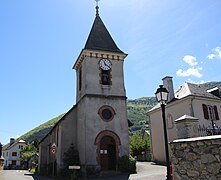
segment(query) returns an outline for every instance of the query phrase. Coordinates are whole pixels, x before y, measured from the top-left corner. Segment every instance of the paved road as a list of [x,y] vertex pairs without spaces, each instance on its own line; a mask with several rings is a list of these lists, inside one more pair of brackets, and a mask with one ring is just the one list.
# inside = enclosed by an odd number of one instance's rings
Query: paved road
[[166,174],[166,166],[157,165],[153,163],[149,162],[137,162],[137,174],[131,174],[129,178],[131,180],[145,180],[165,180]]
[[165,180],[166,174],[166,168],[165,166],[157,165],[153,163],[149,162],[137,162],[137,172],[138,173],[129,175],[125,174],[122,174],[109,177],[91,178],[89,179],[92,180],[126,180],[130,179],[128,180]]
[[20,170],[2,170],[4,171],[0,171],[0,180],[53,180],[53,178],[44,177],[40,176],[34,175],[28,171]]
[[[91,180],[165,180],[166,172],[166,167],[164,166],[156,165],[150,162],[137,162],[137,172],[138,173],[129,175],[125,174],[120,174],[113,176],[106,177],[92,178],[88,178]],[[0,180],[53,180],[53,178],[44,177],[35,175],[32,174],[27,171],[13,170],[3,170],[5,171],[0,171]]]

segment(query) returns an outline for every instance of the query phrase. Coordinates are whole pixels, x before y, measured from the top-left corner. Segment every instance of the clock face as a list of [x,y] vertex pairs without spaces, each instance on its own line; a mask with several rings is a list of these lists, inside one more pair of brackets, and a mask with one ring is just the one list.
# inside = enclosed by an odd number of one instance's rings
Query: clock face
[[106,70],[112,69],[111,68],[112,64],[111,63],[108,59],[101,59],[99,63],[101,69]]

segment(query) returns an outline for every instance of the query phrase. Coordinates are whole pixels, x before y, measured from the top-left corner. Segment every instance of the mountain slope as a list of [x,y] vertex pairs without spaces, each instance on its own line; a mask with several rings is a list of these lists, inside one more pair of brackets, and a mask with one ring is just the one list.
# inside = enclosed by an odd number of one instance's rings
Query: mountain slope
[[[147,121],[147,118],[146,113],[156,102],[155,97],[142,97],[144,98],[140,98],[133,100],[128,100],[128,119],[134,124],[132,128],[129,130],[133,131],[140,130],[143,125],[143,123]],[[62,114],[54,118],[35,128],[26,133],[20,137],[18,138],[24,140],[28,143],[30,143],[34,141],[35,139],[39,139],[40,140],[47,135],[52,128],[56,123],[65,113]]]
[[[133,124],[133,125],[130,129],[130,131],[138,131],[142,129],[148,122],[147,118],[147,111],[153,107],[157,102],[155,97],[141,97],[143,98],[133,99],[128,99],[127,104],[128,118]],[[30,143],[36,139],[37,139],[41,140],[51,129],[55,124],[64,114],[64,113],[54,118],[35,128],[18,138],[22,139],[29,143]],[[199,84],[209,89],[218,86],[216,87],[221,87],[221,82],[207,82],[209,83]]]
[[56,123],[64,114],[64,113],[48,121],[33,129],[21,136],[18,138],[24,140],[28,143],[30,143],[34,141],[35,139],[39,139],[40,140],[47,135],[52,128]]

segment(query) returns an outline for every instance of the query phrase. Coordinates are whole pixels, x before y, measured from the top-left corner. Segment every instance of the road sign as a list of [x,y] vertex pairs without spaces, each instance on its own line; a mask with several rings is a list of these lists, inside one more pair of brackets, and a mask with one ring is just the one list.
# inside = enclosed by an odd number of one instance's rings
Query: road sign
[[57,146],[54,142],[51,146],[50,150],[53,155],[57,153]]
[[51,152],[52,154],[56,154],[57,150],[53,148],[52,147]]
[[56,142],[55,144],[54,142],[51,146],[51,148],[57,148]]

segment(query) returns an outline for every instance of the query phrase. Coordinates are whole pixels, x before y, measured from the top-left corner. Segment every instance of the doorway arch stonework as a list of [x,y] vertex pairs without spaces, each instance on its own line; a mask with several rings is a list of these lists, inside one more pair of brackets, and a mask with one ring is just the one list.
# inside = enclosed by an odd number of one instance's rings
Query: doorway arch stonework
[[[96,151],[96,155],[97,153],[96,159],[98,163],[101,167],[102,169],[102,163],[103,165],[102,159],[103,161],[102,156],[102,154],[109,153],[102,150],[101,149],[101,145],[105,139],[109,138],[108,137],[113,140],[114,140],[115,154],[115,171],[116,169],[118,160],[119,152],[119,147],[121,144],[120,138],[119,137],[115,132],[108,130],[104,130],[99,133],[95,139],[95,144],[97,148]],[[104,169],[107,170],[111,170],[109,169]],[[113,145],[112,143],[111,145]]]

